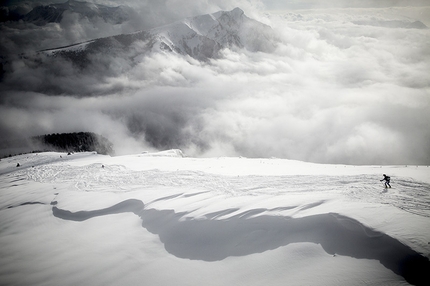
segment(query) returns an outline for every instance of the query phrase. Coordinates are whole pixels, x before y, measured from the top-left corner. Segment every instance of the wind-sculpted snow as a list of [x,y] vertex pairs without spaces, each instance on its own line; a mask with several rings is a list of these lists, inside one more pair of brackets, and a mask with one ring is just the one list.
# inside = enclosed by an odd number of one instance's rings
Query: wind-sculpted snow
[[94,217],[125,212],[132,212],[140,216],[144,228],[158,236],[168,252],[180,258],[195,260],[212,261],[222,260],[232,256],[243,256],[275,249],[293,243],[309,242],[321,245],[328,254],[348,256],[360,259],[376,259],[387,268],[400,275],[413,285],[428,285],[430,278],[428,274],[430,267],[430,260],[414,251],[397,240],[383,233],[371,229],[354,219],[334,213],[316,215],[298,218],[264,215],[257,215],[268,210],[261,209],[238,214],[226,219],[213,219],[221,213],[229,213],[236,210],[228,210],[207,214],[205,219],[183,218],[188,214],[167,210],[145,209],[142,201],[130,199],[107,208],[97,210],[72,212],[53,207],[53,215],[62,219],[77,221],[83,221]]
[[[352,166],[324,165],[276,159],[216,158],[200,159],[180,156],[178,150],[114,157],[104,156],[92,153],[78,153],[68,156],[61,153],[36,153],[4,158],[0,162],[0,280],[6,285],[137,285],[144,280],[149,285],[190,285],[204,285],[210,277],[211,285],[285,285],[286,281],[291,285],[396,285],[428,283],[429,253],[428,207],[429,201],[427,167]],[[393,189],[384,190],[380,181],[381,171],[391,174]]]
[[132,212],[136,214],[139,214],[143,208],[143,204],[141,201],[137,200],[130,199],[119,203],[113,206],[103,209],[91,211],[86,211],[72,212],[54,207],[52,209],[54,216],[64,219],[77,221],[81,221],[89,219],[93,217],[105,215],[121,213],[128,212]]
[[[223,176],[192,171],[164,171],[156,170],[134,171],[120,165],[108,165],[101,168],[101,164],[93,164],[85,166],[72,168],[66,164],[45,165],[25,171],[27,178],[36,181],[54,183],[71,182],[79,191],[94,192],[101,191],[106,188],[113,189],[119,192],[128,192],[124,186],[129,184],[136,185],[144,184],[144,188],[154,188],[158,186],[200,189],[204,188],[214,194],[225,195],[232,197],[265,195],[308,194],[325,193],[329,195],[335,194],[352,201],[388,204],[421,216],[430,217],[430,184],[423,182],[419,182],[400,177],[393,178],[394,189],[387,190],[383,188],[383,184],[378,184],[376,178],[372,175],[354,175],[344,176],[328,175],[270,176]],[[152,154],[142,154],[143,158]],[[171,156],[167,152],[165,156]],[[153,156],[158,156],[156,152]]]

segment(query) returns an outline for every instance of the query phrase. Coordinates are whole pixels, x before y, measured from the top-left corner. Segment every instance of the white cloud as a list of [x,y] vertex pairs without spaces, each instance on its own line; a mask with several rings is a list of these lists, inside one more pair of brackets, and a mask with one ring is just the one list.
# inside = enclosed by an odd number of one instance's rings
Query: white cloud
[[[92,67],[91,72],[81,71],[57,59],[48,67],[28,67],[26,60],[16,61],[13,72],[0,87],[6,91],[1,100],[1,116],[0,133],[9,135],[78,131],[91,131],[100,133],[113,141],[119,153],[140,151],[151,148],[182,148],[187,155],[208,156],[221,156],[280,157],[310,161],[361,164],[430,164],[430,132],[427,126],[430,121],[430,79],[429,30],[398,28],[353,24],[358,19],[373,19],[378,13],[379,20],[396,19],[397,16],[367,9],[369,16],[361,10],[355,15],[352,10],[323,14],[323,10],[304,13],[292,13],[268,17],[261,15],[278,33],[282,41],[273,53],[254,53],[244,50],[235,51],[225,50],[221,58],[205,63],[172,54],[139,55],[139,42],[124,57],[124,53],[112,56],[102,55],[98,66]],[[209,5],[189,6],[187,13],[235,4],[219,1]],[[185,5],[183,1],[170,1],[171,7]],[[259,4],[251,3],[254,14]],[[161,10],[164,2],[154,8]]]
[[417,7],[428,6],[428,1],[424,0],[380,0],[376,1],[372,0],[292,0],[288,1],[270,0],[261,0],[266,5],[268,9],[276,10],[295,9],[316,9],[339,8],[372,8],[395,7]]

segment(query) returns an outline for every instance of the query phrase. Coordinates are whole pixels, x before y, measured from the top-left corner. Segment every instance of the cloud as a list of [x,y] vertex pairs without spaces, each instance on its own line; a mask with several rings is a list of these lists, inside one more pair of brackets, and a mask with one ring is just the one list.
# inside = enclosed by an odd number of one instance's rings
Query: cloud
[[[273,53],[223,50],[220,58],[205,62],[169,53],[140,54],[141,43],[135,43],[130,49],[114,54],[95,55],[92,59],[96,64],[82,70],[59,58],[52,58],[49,65],[35,65],[31,58],[18,59],[10,66],[11,70],[0,85],[3,94],[0,98],[0,133],[10,137],[58,132],[89,131],[99,133],[114,142],[117,154],[121,154],[156,149],[181,148],[189,156],[223,156],[278,157],[316,162],[362,164],[430,164],[430,132],[427,126],[430,121],[430,108],[428,71],[430,67],[428,44],[430,33],[428,29],[389,28],[378,26],[353,24],[357,20],[367,19],[388,20],[403,18],[370,10],[366,13],[348,11],[341,13],[326,13],[318,11],[259,16],[272,26],[281,40]],[[220,0],[209,5],[185,6],[182,14],[231,5]],[[187,5],[182,1],[170,1],[173,17],[175,5]],[[154,11],[164,11],[167,2],[159,2]],[[67,32],[80,34],[82,30],[70,31],[77,22],[72,20]],[[153,5],[147,1],[141,5]]]
[[377,1],[371,0],[327,0],[323,1],[319,0],[292,0],[288,1],[268,0],[263,0],[263,2],[267,7],[269,9],[275,10],[298,9],[315,9],[338,8],[372,8],[395,7],[417,7],[428,6],[428,2],[425,0],[381,0]]

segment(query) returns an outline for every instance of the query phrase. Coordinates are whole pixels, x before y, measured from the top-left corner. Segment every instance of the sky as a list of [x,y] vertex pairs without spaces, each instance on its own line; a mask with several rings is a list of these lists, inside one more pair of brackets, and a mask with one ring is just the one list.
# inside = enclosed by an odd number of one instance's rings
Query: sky
[[[147,1],[125,1],[93,1],[100,4],[119,3],[133,7],[130,21],[116,25],[100,21],[81,20],[76,14],[65,14],[61,23],[51,23],[42,27],[21,22],[0,24],[1,36],[0,53],[12,64],[0,83],[0,137],[10,139],[52,133],[87,131],[99,133],[113,142],[118,154],[175,148],[181,148],[187,156],[220,156],[275,157],[325,163],[368,164],[430,164],[430,105],[428,72],[430,68],[430,31],[421,27],[430,26],[430,8],[425,1],[251,1],[244,0],[188,1],[183,0]],[[170,54],[153,54],[135,57],[133,62],[119,56],[103,59],[109,68],[99,66],[83,73],[64,60],[58,59],[49,66],[30,66],[19,54],[76,43],[101,37],[150,29],[187,17],[224,10],[230,10],[239,6],[247,16],[271,26],[276,35],[276,48],[271,53],[224,50],[221,58],[203,62]],[[9,9],[15,9],[16,2],[9,1]]]

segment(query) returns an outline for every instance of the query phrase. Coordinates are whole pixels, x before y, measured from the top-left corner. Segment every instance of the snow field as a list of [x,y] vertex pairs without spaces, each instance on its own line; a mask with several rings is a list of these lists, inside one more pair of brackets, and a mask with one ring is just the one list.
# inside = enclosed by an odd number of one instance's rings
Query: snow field
[[[366,240],[384,233],[428,257],[429,251],[429,193],[428,180],[424,180],[427,167],[395,167],[318,165],[279,159],[213,158],[206,159],[154,156],[150,154],[111,157],[88,153],[66,155],[57,153],[40,153],[7,158],[1,160],[0,241],[2,247],[0,259],[0,281],[7,284],[28,285],[140,285],[144,280],[146,285],[328,285],[409,285],[405,280],[375,259],[357,259],[352,256],[365,251]],[[349,255],[332,253],[328,250],[342,240],[354,238],[355,249],[345,248],[356,253]],[[379,180],[383,172],[393,177],[393,189],[384,190]],[[316,240],[325,226],[334,228],[330,241]],[[56,217],[52,207],[68,212],[68,218]],[[133,212],[138,200],[143,203],[141,212]],[[89,217],[82,221],[73,221],[79,213]],[[337,213],[342,216],[335,219],[329,213]],[[112,208],[119,203],[122,209]],[[364,236],[347,236],[352,233]],[[22,167],[15,167],[18,160]]]

